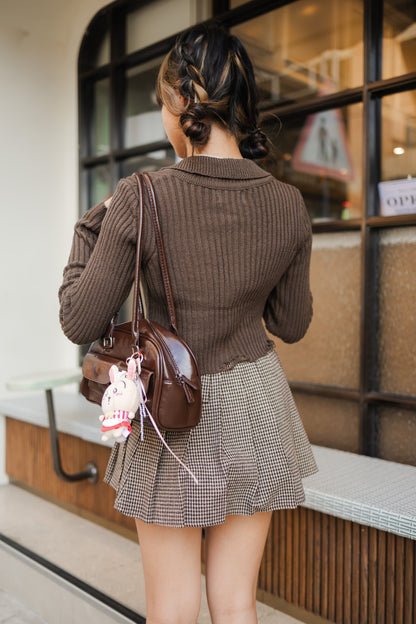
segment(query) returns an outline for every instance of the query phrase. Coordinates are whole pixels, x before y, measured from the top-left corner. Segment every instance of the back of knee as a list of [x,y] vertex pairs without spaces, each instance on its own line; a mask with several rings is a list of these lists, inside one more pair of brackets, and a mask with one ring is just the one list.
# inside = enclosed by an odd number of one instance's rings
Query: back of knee
[[163,595],[164,593],[161,587],[160,599],[147,605],[146,624],[196,624],[200,609],[200,598],[194,596],[190,597],[182,596],[168,597]]
[[251,602],[238,603],[230,602],[227,604],[209,603],[209,608],[213,624],[219,624],[244,621],[251,622],[257,621],[256,616],[256,605],[255,600]]
[[256,600],[255,593],[249,590],[238,591],[235,587],[234,591],[225,592],[221,591],[215,592],[208,592],[207,595],[209,609],[212,617],[213,622],[220,621],[226,621],[229,617],[233,622],[232,617],[240,614],[256,612]]

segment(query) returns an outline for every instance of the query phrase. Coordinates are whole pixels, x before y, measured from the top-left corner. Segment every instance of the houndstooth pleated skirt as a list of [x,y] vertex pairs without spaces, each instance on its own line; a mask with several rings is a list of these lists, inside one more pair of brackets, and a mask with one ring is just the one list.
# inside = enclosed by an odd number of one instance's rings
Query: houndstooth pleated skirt
[[165,432],[165,439],[172,450],[190,469],[198,479],[198,485],[164,447],[150,423],[145,422],[144,441],[140,441],[140,422],[132,421],[132,432],[125,442],[114,444],[104,480],[116,490],[115,508],[124,514],[154,524],[175,527],[206,527],[223,523],[227,515],[252,515],[257,512],[297,507],[305,498],[301,479],[318,471],[309,441],[296,407],[277,354],[272,351],[256,361],[239,363],[231,370],[202,376],[202,414],[200,423],[195,429],[185,432]]

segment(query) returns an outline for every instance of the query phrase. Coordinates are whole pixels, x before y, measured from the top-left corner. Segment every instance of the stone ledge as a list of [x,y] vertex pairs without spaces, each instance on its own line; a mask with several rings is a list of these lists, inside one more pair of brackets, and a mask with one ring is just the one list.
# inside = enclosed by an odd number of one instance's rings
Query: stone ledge
[[304,479],[303,483],[306,495],[304,506],[338,517],[416,540],[416,467],[338,450],[313,445],[313,451],[319,467],[319,472]]

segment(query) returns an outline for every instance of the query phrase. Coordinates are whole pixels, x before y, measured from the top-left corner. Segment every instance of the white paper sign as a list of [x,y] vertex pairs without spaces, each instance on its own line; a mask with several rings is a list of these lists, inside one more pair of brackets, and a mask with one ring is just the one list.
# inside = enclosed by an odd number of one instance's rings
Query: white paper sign
[[389,216],[412,213],[416,213],[416,178],[405,179],[381,182],[378,184],[380,200],[380,214],[383,216]]

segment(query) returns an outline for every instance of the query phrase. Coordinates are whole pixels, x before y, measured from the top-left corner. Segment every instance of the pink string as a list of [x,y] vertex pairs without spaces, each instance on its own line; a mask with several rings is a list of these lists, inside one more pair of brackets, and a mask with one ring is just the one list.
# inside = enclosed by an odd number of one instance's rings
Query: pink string
[[138,376],[136,382],[138,386],[140,395],[140,423],[141,431],[140,438],[143,442],[144,437],[143,430],[143,420],[147,417],[150,421],[162,443],[169,452],[188,473],[198,486],[198,480],[194,474],[175,453],[174,453],[165,440],[151,414],[146,405],[147,397],[140,376],[140,364],[138,361]]

